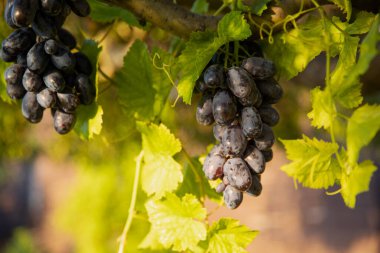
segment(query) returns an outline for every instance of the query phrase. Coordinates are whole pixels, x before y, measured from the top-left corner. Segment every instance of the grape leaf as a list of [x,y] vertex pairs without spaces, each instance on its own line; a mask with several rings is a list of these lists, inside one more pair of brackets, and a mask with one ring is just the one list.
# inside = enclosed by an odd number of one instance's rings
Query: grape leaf
[[267,8],[268,3],[272,1],[273,0],[254,0],[252,4],[250,5],[250,9],[252,13],[258,16],[261,16],[262,14],[268,7]]
[[312,111],[308,113],[308,117],[312,120],[311,124],[315,127],[328,129],[333,122],[336,115],[336,109],[333,103],[332,98],[330,93],[327,89],[321,90],[318,86],[311,91]]
[[[146,44],[139,40],[136,40],[125,57],[123,66],[116,74],[114,79],[118,88],[119,103],[122,107],[124,112],[128,115],[134,114],[136,118],[141,119],[152,120],[161,110],[168,94],[169,94],[171,86],[167,77],[165,76],[163,71],[154,67],[153,62],[149,54]],[[158,53],[163,51],[154,51]],[[160,54],[166,59],[164,55]]]
[[225,15],[218,25],[217,33],[213,32],[198,32],[192,33],[190,38],[186,45],[186,47],[180,56],[176,65],[182,68],[181,78],[177,86],[178,95],[183,98],[184,103],[190,104],[193,90],[196,82],[203,70],[214,54],[222,45],[235,40],[242,40],[248,38],[251,34],[250,27],[240,12],[233,11]]
[[207,232],[205,224],[202,222],[206,216],[206,210],[197,199],[195,196],[188,194],[181,199],[172,193],[167,194],[165,199],[161,200],[151,200],[146,203],[146,207],[151,225],[151,230],[157,235],[159,235],[159,241],[166,249],[171,247],[175,251],[185,251],[189,249],[191,250],[196,248],[199,241],[206,239]]
[[358,34],[362,34],[367,33],[370,29],[375,19],[375,15],[372,13],[362,11],[357,14],[355,19],[353,23],[349,24],[345,30],[348,33],[353,35]]
[[238,220],[227,218],[223,218],[214,223],[208,230],[207,241],[201,244],[207,244],[206,249],[207,247],[206,253],[230,253],[232,252],[237,253],[244,253],[249,252],[245,248],[249,245],[252,240],[257,236],[259,232],[250,230],[249,228],[243,225],[240,225]]
[[[95,102],[93,104],[86,106],[80,106],[77,110],[77,121],[75,125],[74,131],[79,135],[81,139],[86,140],[92,139],[95,135],[99,135],[101,131],[103,122],[102,118],[103,114],[103,108]],[[93,71],[90,77],[91,82],[95,85],[97,94],[96,99],[98,94],[98,66],[99,56],[101,52],[102,48],[98,44],[98,43],[92,40],[85,40],[81,47],[81,52],[85,54],[90,60],[93,67]]]
[[349,20],[350,20],[352,12],[352,5],[350,0],[328,0],[336,5],[343,11],[346,13],[346,19]]
[[324,31],[321,20],[310,17],[305,23],[286,33],[279,33],[274,36],[274,40],[272,44],[268,43],[261,43],[264,52],[268,58],[274,60],[277,70],[277,74],[283,78],[288,79],[292,78],[305,69],[308,64],[312,60],[324,50],[326,46],[321,35]]
[[347,206],[354,209],[356,202],[356,196],[361,193],[365,192],[369,190],[369,186],[372,174],[377,170],[376,166],[371,161],[367,160],[359,164],[356,164],[354,168],[351,170],[350,174],[343,173],[341,181],[341,194]]
[[[347,74],[338,89],[334,93],[335,96],[341,104],[349,108],[355,107],[359,105],[361,101],[359,103],[359,98],[361,98],[360,90],[361,88],[360,79],[359,81],[360,76],[366,72],[370,64],[373,59],[378,53],[377,45],[380,40],[380,33],[378,32],[379,22],[379,16],[377,15],[375,19],[369,32],[363,41],[360,46],[360,55],[358,60],[356,64],[345,70]],[[355,99],[352,103],[350,99]]]
[[[190,193],[196,196],[200,200],[205,197],[207,197],[212,200],[216,202],[221,204],[223,200],[222,195],[217,193],[211,186],[209,182],[206,178],[202,169],[202,164],[198,161],[199,160],[195,158],[191,159],[191,163],[187,163],[184,169],[184,181],[179,188],[177,192],[177,196],[182,196],[186,194],[186,193]],[[194,185],[200,186],[195,188]]]
[[209,8],[209,4],[207,0],[195,0],[192,6],[191,11],[195,13],[203,14],[207,13]]
[[74,130],[79,136],[82,140],[88,140],[92,139],[95,135],[99,135],[102,129],[102,125],[103,121],[102,119],[103,113],[103,108],[95,102],[93,104],[86,106],[79,106],[76,111],[77,119]]
[[348,159],[350,164],[354,164],[357,162],[361,148],[367,145],[373,139],[380,128],[380,105],[364,105],[356,110],[348,121],[347,130],[347,151]]
[[166,192],[170,192],[177,189],[178,185],[183,179],[183,175],[181,169],[181,165],[174,160],[172,156],[179,152],[181,149],[181,145],[180,140],[176,139],[164,125],[147,124],[142,122],[137,122],[137,127],[142,135],[142,144],[144,152],[144,165],[142,171],[142,189],[149,195],[153,195],[157,198],[164,196]]
[[291,177],[298,181],[306,187],[315,188],[313,189],[325,188],[334,185],[335,181],[340,178],[340,168],[335,158],[333,158],[333,154],[338,151],[338,145],[333,143],[326,142],[322,140],[313,139],[303,136],[303,139],[291,140],[280,140],[285,146],[287,157],[292,162],[280,168],[284,171]]
[[91,9],[90,17],[95,21],[102,23],[109,23],[119,19],[123,21],[132,26],[141,27],[138,20],[137,19],[131,12],[123,8],[108,5],[104,3],[97,0],[89,0],[89,2]]

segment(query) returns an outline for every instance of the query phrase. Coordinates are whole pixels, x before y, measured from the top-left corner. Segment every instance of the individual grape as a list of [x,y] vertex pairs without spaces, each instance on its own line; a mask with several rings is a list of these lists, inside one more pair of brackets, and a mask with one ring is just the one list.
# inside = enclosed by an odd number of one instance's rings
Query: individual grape
[[41,107],[46,108],[50,108],[55,106],[56,102],[56,93],[52,91],[47,88],[45,88],[37,94],[37,100]]
[[33,123],[37,123],[41,121],[43,116],[43,109],[39,104],[37,100],[36,93],[32,92],[27,92],[23,98],[22,101],[22,113],[23,115],[29,122]]
[[264,172],[265,168],[265,158],[261,151],[256,148],[257,147],[252,146],[248,146],[248,147],[245,152],[244,156],[244,160],[248,166],[251,170],[253,172],[257,174],[260,174]]
[[268,125],[271,126],[275,126],[279,121],[280,117],[278,113],[272,106],[268,105],[262,105],[258,110],[262,121]]
[[205,159],[203,166],[203,170],[206,176],[209,180],[214,180],[223,176],[223,166],[226,160],[226,158],[218,154],[209,154]]
[[50,16],[56,16],[62,11],[63,5],[63,1],[61,0],[40,0],[41,11],[46,14]]
[[229,185],[225,188],[224,192],[223,197],[224,195],[224,201],[227,207],[231,209],[235,209],[241,205],[243,199],[243,195],[242,192],[234,188],[233,186]]
[[240,120],[243,133],[247,138],[251,139],[256,137],[260,135],[262,130],[262,122],[259,114],[256,108],[252,107],[244,107],[241,112],[241,118]]
[[51,70],[44,74],[43,79],[44,82],[47,88],[49,88],[51,91],[56,92],[62,91],[65,87],[65,80],[61,73],[57,70]]
[[42,74],[45,70],[49,62],[49,55],[47,55],[44,49],[44,42],[39,42],[41,43],[36,43],[29,51],[27,55],[27,66],[29,70],[38,74]]
[[244,135],[239,125],[230,125],[225,131],[222,137],[221,145],[222,143],[224,155],[230,157],[234,157],[242,155],[246,148],[247,144],[247,140]]
[[93,68],[92,70],[92,65],[88,57],[84,54],[80,52],[78,52],[74,54],[76,65],[75,64],[75,69],[80,73],[82,73],[89,76],[90,75],[91,75]]
[[[72,33],[65,29],[61,28],[59,29],[58,30],[58,37],[61,42],[71,50],[75,48],[77,43],[76,39],[75,38]],[[78,52],[78,54],[82,54],[83,55],[82,53]],[[90,64],[91,66],[91,63]]]
[[213,115],[216,123],[221,125],[225,125],[229,124],[234,120],[236,116],[237,110],[236,104],[233,97],[232,96],[228,91],[224,90],[219,90],[215,95],[213,99]]
[[266,150],[270,149],[273,145],[275,140],[274,134],[272,130],[268,125],[264,124],[263,125],[262,132],[259,136],[254,139],[256,147],[260,150]]
[[13,54],[13,55],[8,53],[3,50],[3,48],[1,48],[0,51],[0,58],[5,62],[13,62],[17,60],[17,55]]
[[75,114],[66,113],[59,110],[56,110],[54,114],[54,127],[56,131],[60,134],[66,134],[71,131],[74,127],[76,122],[76,118]]
[[195,90],[196,91],[201,92],[201,93],[205,92],[208,88],[204,82],[203,79],[203,75],[196,81]]
[[25,89],[30,92],[36,92],[40,91],[43,86],[43,82],[41,77],[28,69],[27,68],[23,76],[22,83]]
[[208,93],[204,93],[204,94],[198,104],[196,112],[196,119],[199,124],[204,125],[210,125],[214,122],[213,111],[213,103],[212,98],[213,100],[212,94]]
[[30,25],[35,17],[39,4],[39,0],[14,0],[12,11],[12,20],[15,25],[21,27],[26,27]]
[[223,156],[223,150],[222,150],[223,148],[221,144],[217,144],[210,150],[209,154],[212,155],[218,155]]
[[225,189],[227,185],[225,185],[222,181],[220,184],[219,183],[215,189],[216,192],[218,193],[222,193]]
[[59,44],[56,40],[52,39],[50,39],[46,41],[44,45],[44,49],[47,54],[52,55],[56,54],[60,48]]
[[230,185],[241,191],[243,191],[247,190],[250,186],[252,182],[252,177],[248,167],[244,160],[242,158],[238,157],[239,158],[231,158],[226,161],[223,167],[223,172],[224,174],[227,178]]
[[79,104],[80,103],[79,98],[76,94],[72,94],[71,92],[68,92],[64,93],[57,93],[58,100],[60,109],[67,113],[74,113]]
[[256,197],[260,195],[262,191],[262,185],[260,181],[260,175],[257,175],[253,174],[252,177],[252,183],[250,187],[246,192],[247,193],[252,196],[256,196]]
[[269,150],[264,150],[260,152],[263,154],[265,161],[266,162],[268,162],[272,160],[273,158],[273,153],[272,149],[267,149]]
[[204,84],[209,88],[216,88],[220,87],[220,88],[224,86],[224,70],[222,66],[218,64],[214,64],[210,66],[204,71],[203,76]]
[[242,67],[248,71],[253,77],[261,80],[269,78],[274,76],[275,72],[275,67],[272,61],[270,61],[260,57],[252,57],[244,60],[243,59]]
[[245,69],[238,67],[233,67],[229,69],[228,68],[227,77],[227,83],[229,88],[234,95],[239,98],[244,98],[248,97],[251,93],[252,92],[257,93],[257,89],[254,81],[252,77]]
[[65,72],[71,72],[74,70],[75,64],[75,58],[71,52],[63,48],[60,48],[56,54],[51,56],[51,61],[56,68]]
[[13,8],[14,0],[7,0],[4,10],[4,18],[9,27],[14,28],[12,29],[17,29],[18,27],[19,26],[15,25],[12,19],[12,12]]
[[84,105],[88,105],[93,103],[96,97],[96,88],[95,86],[87,76],[83,74],[80,74],[76,76],[75,82],[78,93],[79,91],[79,96],[80,102]]
[[62,4],[62,9],[60,13],[56,16],[52,17],[53,23],[57,28],[61,28],[64,23],[66,19],[69,15],[71,12],[71,7],[65,2],[67,1],[63,1]]
[[54,24],[54,21],[52,17],[48,16],[47,16],[42,12],[37,12],[36,16],[32,24],[32,27],[34,31],[37,35],[43,39],[49,39],[54,38],[57,34],[57,28]]
[[262,101],[262,97],[260,93],[260,92],[252,90],[250,94],[246,97],[240,98],[238,98],[239,103],[244,106],[253,106],[257,107],[261,105]]
[[274,104],[278,102],[281,98],[283,94],[283,91],[281,87],[275,79],[271,78],[270,79],[259,81],[256,82],[257,86],[261,93],[266,103],[270,104]]
[[19,99],[23,98],[23,97],[26,92],[22,85],[22,77],[25,70],[25,66],[24,68],[23,66],[18,64],[14,64],[7,68],[4,75],[7,86],[6,88],[8,96],[12,99]]
[[32,47],[35,42],[36,37],[33,31],[29,28],[20,28],[22,29],[18,29],[10,34],[7,38],[3,40],[2,45],[3,50],[10,55],[14,55],[15,56],[22,53],[27,51]]
[[85,17],[89,15],[90,11],[90,6],[86,0],[67,0],[67,2],[71,8],[73,12],[77,15],[81,17]]
[[19,64],[14,64],[7,68],[4,74],[5,82],[6,80],[7,85],[21,85],[22,87],[22,83],[23,75],[25,71],[25,67]]
[[215,124],[213,128],[213,132],[215,139],[221,142],[222,141],[222,137],[225,131],[228,127],[227,125],[223,125]]

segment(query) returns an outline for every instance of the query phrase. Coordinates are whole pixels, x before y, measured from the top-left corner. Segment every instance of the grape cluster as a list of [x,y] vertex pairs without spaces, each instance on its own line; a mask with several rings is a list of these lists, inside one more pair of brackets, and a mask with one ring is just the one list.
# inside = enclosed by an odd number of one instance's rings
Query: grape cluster
[[202,97],[197,107],[196,116],[197,122],[205,126],[214,124],[213,129],[214,137],[218,142],[209,153],[204,161],[203,170],[209,180],[221,179],[221,183],[216,187],[216,191],[224,194],[224,201],[227,207],[234,209],[240,205],[243,199],[243,192],[256,196],[262,192],[261,175],[264,171],[266,162],[270,161],[273,156],[271,148],[275,140],[274,134],[271,128],[279,122],[279,113],[272,107],[282,96],[283,90],[274,78],[275,68],[272,62],[261,57],[256,56],[243,59],[240,66],[233,66],[227,69],[219,64],[209,65],[203,72],[196,85],[197,90],[202,93]]
[[87,16],[90,12],[90,6],[86,0],[8,0],[5,7],[4,17],[7,24],[16,30],[3,40],[0,55],[1,59],[6,62],[15,62],[5,72],[5,77],[7,93],[11,99],[22,99],[22,114],[30,123],[39,123],[42,119],[44,110],[50,107],[54,121],[54,128],[60,134],[66,134],[74,127],[76,120],[75,110],[80,104],[89,105],[94,101],[96,94],[96,88],[89,78],[93,70],[91,63],[86,55],[78,51],[74,52],[77,43],[75,37],[68,31],[62,27],[68,15],[72,12],[81,17]]

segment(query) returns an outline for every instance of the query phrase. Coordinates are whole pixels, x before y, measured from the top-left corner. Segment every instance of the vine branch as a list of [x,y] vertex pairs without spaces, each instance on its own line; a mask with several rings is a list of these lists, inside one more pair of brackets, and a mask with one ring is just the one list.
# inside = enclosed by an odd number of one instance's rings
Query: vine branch
[[196,14],[184,7],[176,4],[171,0],[100,0],[103,2],[108,4],[126,9],[132,12],[137,16],[150,22],[165,30],[169,31],[181,37],[189,37],[190,33],[195,31],[216,30],[218,21],[219,21],[221,17]]

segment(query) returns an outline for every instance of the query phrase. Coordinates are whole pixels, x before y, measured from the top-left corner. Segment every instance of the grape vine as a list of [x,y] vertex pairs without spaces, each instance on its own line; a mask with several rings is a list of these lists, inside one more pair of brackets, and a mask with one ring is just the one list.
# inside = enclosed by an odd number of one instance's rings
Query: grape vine
[[[67,152],[86,154],[81,160],[85,167],[100,169],[83,172],[82,184],[75,191],[89,193],[86,197],[73,194],[73,207],[68,211],[71,224],[82,217],[84,223],[92,224],[91,215],[101,218],[106,231],[92,230],[92,237],[83,234],[78,226],[68,226],[78,243],[78,251],[115,252],[119,242],[119,253],[128,251],[185,252],[243,252],[259,232],[231,218],[222,218],[212,223],[208,219],[211,212],[205,208],[206,199],[233,209],[242,204],[243,192],[256,196],[260,195],[263,186],[260,181],[266,165],[273,157],[272,147],[281,112],[273,107],[288,89],[279,85],[303,72],[314,58],[321,54],[325,56],[325,80],[310,91],[310,124],[325,134],[288,140],[282,135],[280,139],[289,160],[281,169],[295,181],[308,188],[323,189],[328,194],[340,194],[348,207],[354,208],[359,194],[368,190],[372,175],[377,169],[372,160],[362,160],[361,150],[373,140],[380,128],[380,104],[368,104],[362,94],[361,76],[367,71],[372,60],[378,55],[380,15],[352,8],[350,1],[301,1],[296,11],[289,11],[276,1],[260,0],[252,4],[242,0],[224,0],[215,8],[206,0],[194,0],[191,10],[172,1],[134,0],[127,1],[109,0],[8,0],[4,8],[4,19],[0,22],[2,46],[0,68],[4,76],[0,81],[0,99],[9,108],[16,106],[13,99],[21,99],[22,115],[33,123],[41,122],[44,108],[52,108],[55,130],[62,135],[72,131],[88,142],[77,142],[73,133],[65,136]],[[177,128],[186,125],[186,119],[178,114],[182,125],[175,121],[174,111],[200,98],[194,118],[202,125],[211,126],[216,142],[212,142],[205,155],[193,155]],[[112,65],[107,51],[101,55],[102,47],[107,48],[113,39],[128,45],[122,66],[113,66],[114,72],[99,67],[99,62]],[[84,40],[80,48],[77,41],[92,34],[71,15],[71,11],[82,17],[89,15],[92,26],[102,31],[97,40]],[[63,26],[66,20],[79,26],[82,35],[76,37]],[[101,201],[108,203],[117,198],[117,205],[108,205],[98,213],[91,213]],[[81,202],[89,206],[86,212],[79,210]],[[98,238],[90,243],[82,243],[89,238]],[[128,29],[132,35],[124,36],[123,32]],[[16,29],[12,34],[7,26]],[[283,16],[275,14],[281,9]]]

